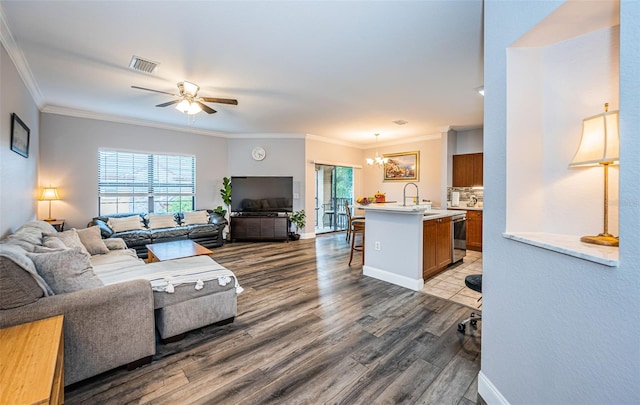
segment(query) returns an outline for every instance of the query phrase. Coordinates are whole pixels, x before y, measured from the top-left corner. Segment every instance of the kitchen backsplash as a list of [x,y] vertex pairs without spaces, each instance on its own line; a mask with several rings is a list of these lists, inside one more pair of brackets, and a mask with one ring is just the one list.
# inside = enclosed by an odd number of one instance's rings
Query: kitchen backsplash
[[477,203],[473,206],[478,207],[483,207],[483,188],[459,187],[447,187],[447,206],[454,206],[453,203],[454,198],[452,197],[454,192],[459,192],[459,207],[468,207],[468,205],[473,199],[473,195],[477,199]]

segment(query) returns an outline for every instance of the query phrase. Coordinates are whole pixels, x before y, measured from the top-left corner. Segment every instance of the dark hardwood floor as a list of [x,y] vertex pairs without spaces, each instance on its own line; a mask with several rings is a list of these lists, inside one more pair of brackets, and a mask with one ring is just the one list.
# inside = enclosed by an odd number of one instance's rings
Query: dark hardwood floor
[[480,367],[480,329],[467,328],[466,336],[457,332],[457,323],[471,312],[468,307],[363,276],[361,265],[347,266],[349,251],[343,232],[289,243],[232,243],[215,249],[212,257],[235,273],[245,290],[238,298],[238,314],[234,323],[223,326],[211,326],[187,333],[184,340],[164,345],[159,343],[153,363],[132,371],[117,369],[66,388],[66,404],[129,403],[154,404],[396,404],[475,404],[477,399],[477,377]]

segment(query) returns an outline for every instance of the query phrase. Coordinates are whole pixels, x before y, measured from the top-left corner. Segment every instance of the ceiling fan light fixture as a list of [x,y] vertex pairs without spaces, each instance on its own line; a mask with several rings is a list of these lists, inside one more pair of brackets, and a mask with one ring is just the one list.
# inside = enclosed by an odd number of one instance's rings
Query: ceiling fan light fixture
[[199,90],[199,86],[193,83],[186,81],[184,81],[177,84],[181,93],[182,94],[187,96],[196,97],[197,94]]
[[193,102],[191,102],[189,106],[189,108],[187,112],[188,115],[194,115],[202,111],[202,109],[197,103]]
[[187,99],[183,99],[181,102],[176,105],[176,109],[181,112],[190,115],[194,115],[202,111],[202,108],[195,102],[190,101]]

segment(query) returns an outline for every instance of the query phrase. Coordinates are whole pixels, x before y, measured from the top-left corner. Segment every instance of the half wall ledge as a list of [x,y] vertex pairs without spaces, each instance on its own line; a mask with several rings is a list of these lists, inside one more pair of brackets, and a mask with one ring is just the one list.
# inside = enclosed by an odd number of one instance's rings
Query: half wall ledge
[[564,254],[611,267],[619,267],[619,249],[615,247],[601,246],[588,244],[581,242],[579,236],[547,233],[535,232],[512,232],[508,233],[503,233],[503,237],[523,243]]

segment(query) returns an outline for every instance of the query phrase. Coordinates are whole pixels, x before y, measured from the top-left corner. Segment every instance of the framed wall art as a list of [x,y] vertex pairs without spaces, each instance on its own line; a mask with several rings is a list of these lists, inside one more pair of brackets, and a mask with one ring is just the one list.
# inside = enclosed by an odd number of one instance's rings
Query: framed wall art
[[384,165],[383,181],[417,181],[419,178],[419,151],[411,151],[413,152],[408,152],[389,154],[385,154],[384,157],[389,159]]
[[11,150],[28,159],[29,149],[30,133],[30,129],[26,125],[15,113],[12,113],[11,136]]

